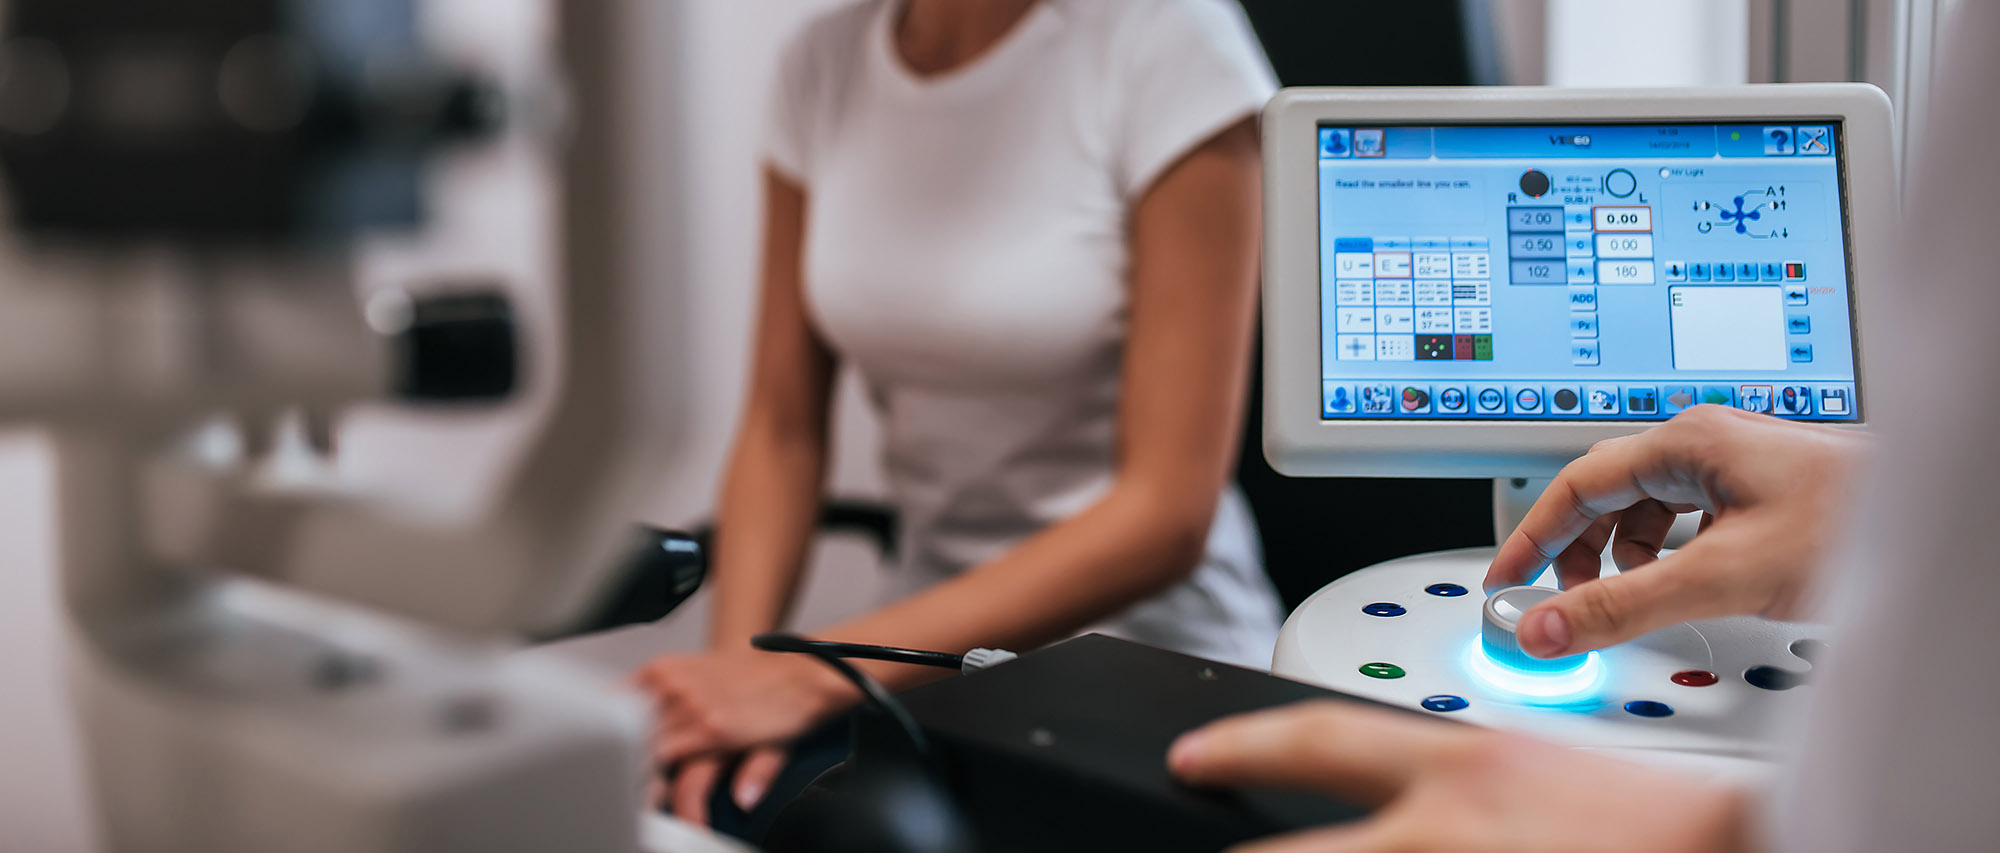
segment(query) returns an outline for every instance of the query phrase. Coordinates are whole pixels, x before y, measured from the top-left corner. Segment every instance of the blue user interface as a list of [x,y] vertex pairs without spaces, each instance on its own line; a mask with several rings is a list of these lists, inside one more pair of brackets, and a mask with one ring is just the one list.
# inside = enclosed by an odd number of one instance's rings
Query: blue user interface
[[1860,418],[1837,123],[1772,122],[1764,124],[1370,127],[1318,127],[1323,419],[1656,420],[1705,402],[1807,421],[1856,421]]

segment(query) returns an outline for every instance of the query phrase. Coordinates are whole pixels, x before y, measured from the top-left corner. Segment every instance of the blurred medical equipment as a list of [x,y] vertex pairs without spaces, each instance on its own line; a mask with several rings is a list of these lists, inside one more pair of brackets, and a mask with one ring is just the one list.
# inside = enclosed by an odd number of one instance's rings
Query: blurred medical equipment
[[[115,851],[636,850],[646,715],[636,702],[562,666],[508,657],[517,640],[657,614],[691,592],[701,567],[690,540],[653,531],[634,548],[627,519],[669,437],[671,411],[655,384],[675,342],[648,323],[666,313],[674,270],[635,270],[641,232],[661,223],[623,215],[630,150],[617,139],[630,4],[558,3],[561,38],[537,86],[495,79],[436,49],[426,36],[421,0],[14,0],[0,30],[0,165],[8,223],[27,261],[0,285],[0,420],[43,428],[55,454],[60,574],[73,636],[70,667],[105,843]],[[563,269],[542,317],[487,287],[395,288],[357,299],[352,258],[357,239],[421,225],[432,162],[505,136],[538,144],[564,164]],[[338,453],[335,417],[364,402],[436,407],[481,418],[530,392],[552,400],[519,461],[473,511],[345,483],[329,466],[287,464],[287,423],[302,423],[313,455]],[[634,590],[653,602],[632,612]]]

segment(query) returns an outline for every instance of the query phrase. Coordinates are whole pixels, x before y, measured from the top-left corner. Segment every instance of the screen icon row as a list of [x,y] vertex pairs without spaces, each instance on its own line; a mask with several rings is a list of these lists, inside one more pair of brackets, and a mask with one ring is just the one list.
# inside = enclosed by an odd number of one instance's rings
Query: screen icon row
[[1831,128],[1824,126],[1781,126],[1763,128],[1763,153],[1768,156],[1826,156],[1831,154]]
[[1369,129],[1320,128],[1320,153],[1322,159],[1357,157],[1361,158],[1380,157],[1385,156],[1384,130],[1379,128]]
[[1848,385],[1595,385],[1485,384],[1442,385],[1388,382],[1353,385],[1326,383],[1323,394],[1323,413],[1327,416],[1366,415],[1519,416],[1622,416],[1640,418],[1665,418],[1701,404],[1732,406],[1748,411],[1792,417],[1849,417],[1854,411],[1852,388]]

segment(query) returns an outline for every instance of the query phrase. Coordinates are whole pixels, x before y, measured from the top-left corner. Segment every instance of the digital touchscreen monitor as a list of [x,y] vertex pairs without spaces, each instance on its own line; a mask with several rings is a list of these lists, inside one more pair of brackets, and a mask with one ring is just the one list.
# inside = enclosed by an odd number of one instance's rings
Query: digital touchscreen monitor
[[1705,402],[1806,421],[1857,422],[1861,417],[1843,193],[1841,123],[1736,122],[1716,124],[1317,126],[1322,419],[1653,421]]

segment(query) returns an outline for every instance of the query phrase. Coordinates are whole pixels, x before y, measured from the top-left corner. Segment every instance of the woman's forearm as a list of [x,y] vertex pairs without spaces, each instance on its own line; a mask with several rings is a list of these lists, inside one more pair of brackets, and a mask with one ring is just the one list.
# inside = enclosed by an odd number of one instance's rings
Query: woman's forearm
[[725,477],[713,551],[717,559],[710,574],[714,598],[709,635],[711,648],[723,649],[746,645],[750,636],[777,628],[784,622],[797,588],[816,523],[826,457],[824,437],[780,435],[779,430],[766,425],[746,424]]
[[[1215,500],[1151,499],[1132,490],[1112,492],[1097,504],[1027,540],[998,559],[820,634],[831,639],[961,652],[976,646],[1029,649],[1067,636],[1167,588],[1191,574],[1203,555]],[[866,668],[895,689],[910,686],[936,674],[915,667],[872,663]]]
[[712,649],[741,647],[755,633],[774,629],[783,622],[794,595],[814,529],[824,476],[836,363],[834,355],[812,329],[805,307],[800,259],[805,232],[806,200],[803,187],[767,170],[763,287],[749,395],[724,480],[718,515],[711,586],[716,592],[709,635]]

